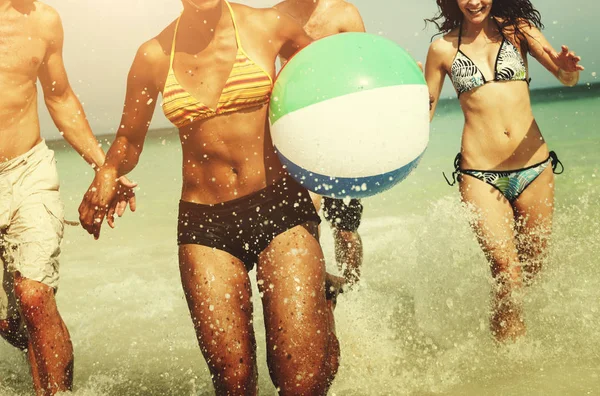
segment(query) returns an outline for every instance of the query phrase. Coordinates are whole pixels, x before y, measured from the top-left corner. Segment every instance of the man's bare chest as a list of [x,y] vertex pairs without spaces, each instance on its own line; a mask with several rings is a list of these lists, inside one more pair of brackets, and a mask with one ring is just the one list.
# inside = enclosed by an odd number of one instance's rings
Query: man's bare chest
[[47,47],[46,41],[37,33],[37,29],[33,29],[27,21],[7,20],[0,18],[0,74],[10,73],[8,74],[36,75],[39,68],[44,59]]

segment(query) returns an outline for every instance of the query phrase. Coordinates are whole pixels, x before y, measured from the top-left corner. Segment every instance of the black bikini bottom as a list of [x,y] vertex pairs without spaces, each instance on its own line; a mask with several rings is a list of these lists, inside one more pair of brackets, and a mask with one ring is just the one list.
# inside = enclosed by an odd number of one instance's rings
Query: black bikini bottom
[[226,252],[241,260],[249,272],[257,262],[259,254],[267,247],[276,236],[296,226],[313,221],[315,237],[320,220],[307,190],[288,177],[252,194],[227,202],[211,205],[180,201],[178,223],[178,245],[195,244],[215,248]]

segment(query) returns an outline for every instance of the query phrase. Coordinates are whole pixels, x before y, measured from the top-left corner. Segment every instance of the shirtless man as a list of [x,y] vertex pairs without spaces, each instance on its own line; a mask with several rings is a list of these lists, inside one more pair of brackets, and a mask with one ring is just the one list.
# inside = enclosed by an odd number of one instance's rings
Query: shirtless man
[[[41,137],[37,108],[37,80],[41,82],[46,106],[59,131],[86,161],[96,167],[104,163],[104,154],[91,131],[82,107],[69,84],[62,60],[63,31],[59,15],[49,6],[34,0],[0,0],[0,90],[2,97],[0,104],[0,259],[0,335],[14,346],[27,352],[35,389],[37,395],[49,395],[72,389],[73,353],[69,333],[57,309],[55,295],[58,284],[58,259],[63,231],[63,205],[59,196],[59,186],[54,155]],[[112,213],[122,214],[127,202],[123,200],[118,204],[111,205]],[[130,187],[122,189],[121,197],[132,193],[130,181],[120,180]],[[130,204],[135,205],[132,195],[130,199]]]
[[[315,40],[332,35],[345,32],[365,32],[364,24],[360,14],[355,6],[343,0],[286,0],[277,4],[275,8],[289,14],[303,26],[308,35]],[[360,268],[362,264],[363,256],[362,242],[358,230],[362,215],[363,207],[360,201],[355,199],[346,204],[343,200],[323,197],[324,215],[332,227],[335,245],[336,262],[343,271],[346,284],[352,285],[358,282],[360,278]],[[321,196],[310,193],[318,211],[321,205]],[[329,279],[334,286],[344,280],[335,280],[331,275]],[[282,59],[282,64],[287,60]]]

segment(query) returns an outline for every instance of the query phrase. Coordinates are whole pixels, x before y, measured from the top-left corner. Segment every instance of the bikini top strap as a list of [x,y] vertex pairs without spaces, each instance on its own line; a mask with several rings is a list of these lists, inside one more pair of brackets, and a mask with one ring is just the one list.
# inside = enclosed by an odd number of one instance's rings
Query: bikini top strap
[[242,48],[241,44],[241,40],[239,34],[238,28],[235,17],[232,7],[229,2],[225,0],[226,1],[224,1],[228,8],[230,13],[233,24],[236,37],[236,41],[238,48]]
[[[236,37],[236,41],[238,49],[241,53],[249,59],[250,59],[249,55],[244,50],[242,45],[238,27],[233,9],[229,2],[227,0],[223,0],[229,9],[233,24]],[[252,61],[255,65],[259,67],[265,75],[267,75],[272,85],[273,84],[273,80],[270,73],[267,72],[263,67],[256,63],[257,62]]]
[[170,69],[172,69],[173,65],[174,58],[175,52],[176,37],[177,37],[178,28],[181,17],[181,16],[177,19],[173,35],[172,45],[171,49],[170,60]]
[[458,44],[458,45],[457,49],[460,50],[461,41],[462,37],[462,27],[463,29],[462,20],[459,24]]

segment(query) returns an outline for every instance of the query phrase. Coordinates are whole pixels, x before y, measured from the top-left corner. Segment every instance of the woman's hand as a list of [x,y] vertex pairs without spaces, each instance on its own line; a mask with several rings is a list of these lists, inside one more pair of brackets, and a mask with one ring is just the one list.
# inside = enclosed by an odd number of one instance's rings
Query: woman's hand
[[127,177],[123,176],[119,178],[119,184],[116,198],[110,206],[107,213],[107,223],[111,228],[115,229],[114,217],[115,213],[120,217],[122,217],[128,205],[131,211],[135,213],[136,207],[136,200],[134,188],[137,187],[137,183],[130,181]]
[[560,53],[555,51],[539,29],[524,21],[520,28],[527,42],[527,46],[529,53],[549,71],[558,78],[561,83],[567,86],[572,86],[576,85],[579,79],[579,72],[585,69],[578,63],[582,60],[574,52],[569,51],[568,47],[563,45]]
[[566,72],[576,72],[583,71],[584,67],[578,64],[581,60],[581,57],[577,56],[574,52],[570,51],[567,46],[563,45],[561,53],[555,52],[552,48],[545,46],[544,50],[550,57],[556,66],[560,69]]
[[103,168],[97,172],[93,181],[86,193],[79,208],[80,220],[82,227],[97,239],[99,238],[101,226],[105,216],[111,209],[113,214],[118,205],[117,203],[121,200],[119,197],[122,185],[116,175],[116,171],[107,168]]

